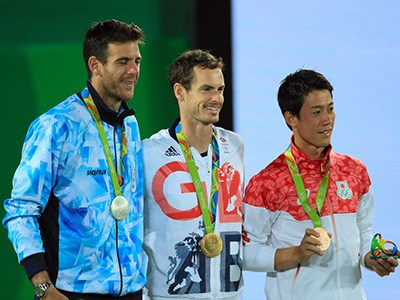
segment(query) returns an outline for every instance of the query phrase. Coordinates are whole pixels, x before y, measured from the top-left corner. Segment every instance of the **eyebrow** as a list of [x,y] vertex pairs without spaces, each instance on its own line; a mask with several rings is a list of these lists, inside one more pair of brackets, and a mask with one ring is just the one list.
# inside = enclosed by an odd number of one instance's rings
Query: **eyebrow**
[[214,88],[218,89],[225,88],[225,85],[219,86],[220,87],[215,87],[212,85],[208,84],[204,84],[199,87],[201,88]]
[[311,106],[310,109],[314,109],[318,108],[320,109],[325,107],[329,107],[334,105],[334,102],[333,101],[331,102],[327,105],[319,105]]
[[134,59],[133,58],[127,57],[121,57],[119,58],[118,58],[114,61],[120,61],[125,60],[129,61]]

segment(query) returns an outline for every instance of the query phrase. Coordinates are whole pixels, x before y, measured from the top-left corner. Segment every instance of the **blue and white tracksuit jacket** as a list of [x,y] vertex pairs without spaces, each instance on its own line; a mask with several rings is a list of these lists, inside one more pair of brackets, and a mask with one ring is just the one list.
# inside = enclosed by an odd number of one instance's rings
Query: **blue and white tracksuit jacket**
[[121,126],[125,128],[127,137],[128,153],[123,159],[124,167],[122,193],[129,201],[131,210],[127,218],[121,221],[115,221],[110,211],[110,204],[114,197],[113,187],[100,137],[94,121],[78,94],[73,95],[38,118],[31,124],[24,143],[21,162],[14,176],[11,198],[3,202],[7,213],[3,221],[20,262],[26,270],[29,278],[39,271],[48,270],[52,281],[58,289],[78,293],[93,293],[119,296],[138,291],[146,284],[146,272],[147,258],[142,249],[143,235],[143,172],[142,151],[137,121],[132,112],[123,102],[123,112],[118,114],[108,109],[88,82],[89,89],[99,111],[116,168],[120,170],[121,138]]

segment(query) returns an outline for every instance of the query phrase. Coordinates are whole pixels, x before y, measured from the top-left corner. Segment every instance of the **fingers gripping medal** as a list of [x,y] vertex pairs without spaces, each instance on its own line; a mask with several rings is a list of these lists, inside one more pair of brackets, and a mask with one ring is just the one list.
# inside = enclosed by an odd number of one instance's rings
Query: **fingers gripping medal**
[[320,236],[318,238],[314,236],[316,238],[320,241],[321,245],[318,247],[323,251],[324,251],[328,249],[330,244],[330,239],[328,233],[321,227],[317,227],[313,229],[318,232]]
[[203,236],[200,242],[200,247],[203,253],[208,257],[213,257],[217,256],[221,253],[223,246],[222,240],[218,234],[214,233],[208,233],[204,236]]
[[120,221],[125,219],[129,213],[130,211],[130,207],[128,202],[126,198],[120,195],[120,196],[115,197],[112,202],[111,205],[110,209],[112,214],[115,219]]

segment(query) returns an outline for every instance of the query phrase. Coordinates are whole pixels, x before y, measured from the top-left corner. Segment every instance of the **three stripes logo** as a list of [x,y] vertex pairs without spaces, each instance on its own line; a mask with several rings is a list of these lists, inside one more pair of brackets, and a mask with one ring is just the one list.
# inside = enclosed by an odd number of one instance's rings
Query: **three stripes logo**
[[164,153],[164,155],[169,156],[167,157],[176,156],[180,156],[180,155],[177,151],[173,146],[170,146]]

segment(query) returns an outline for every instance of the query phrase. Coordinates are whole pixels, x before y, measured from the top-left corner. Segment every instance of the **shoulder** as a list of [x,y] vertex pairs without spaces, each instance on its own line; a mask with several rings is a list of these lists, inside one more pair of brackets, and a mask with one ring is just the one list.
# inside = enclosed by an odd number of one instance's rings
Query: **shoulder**
[[281,154],[276,158],[263,169],[261,170],[255,175],[250,179],[250,182],[254,181],[255,182],[259,181],[263,181],[267,178],[276,179],[284,172],[288,172],[288,168],[286,164],[285,158],[283,154]]
[[274,191],[279,186],[279,182],[284,180],[284,177],[290,175],[286,163],[283,153],[274,160],[263,169],[256,174],[250,178],[249,182],[246,188],[246,193],[247,202],[251,201],[252,198],[257,198],[261,195],[265,195]]
[[70,127],[74,128],[82,126],[86,126],[87,122],[83,121],[87,118],[91,116],[90,115],[87,110],[83,103],[75,94],[71,96],[41,115],[32,122],[31,127],[33,129],[38,130],[42,128],[46,131],[52,130],[57,131],[61,130],[65,130]]
[[235,142],[239,144],[243,144],[241,136],[237,133],[233,131],[225,129],[221,127],[214,126],[213,129],[215,130],[217,137],[217,138],[221,139],[221,138],[225,139],[229,139],[230,141]]
[[78,97],[75,93],[69,97],[43,114],[39,117],[44,120],[49,120],[54,119],[52,120],[69,121],[81,121],[86,118],[90,116],[89,112],[82,101]]
[[348,155],[332,151],[330,155],[332,167],[336,167],[340,169],[340,170],[344,172],[355,173],[358,171],[362,170],[366,172],[366,167],[364,163],[359,159]]
[[56,145],[62,145],[66,139],[74,139],[80,137],[83,133],[87,131],[88,123],[85,119],[86,113],[89,119],[90,115],[87,111],[84,105],[76,95],[73,95],[41,115],[32,122],[29,128],[24,142],[26,147],[28,147],[32,144],[38,144],[53,143]]
[[331,157],[331,177],[333,181],[339,181],[344,177],[350,183],[355,186],[359,186],[364,187],[364,193],[368,190],[371,184],[371,180],[366,167],[364,163],[359,159],[351,156],[333,152],[330,157]]
[[142,139],[143,147],[153,147],[154,145],[161,144],[168,142],[172,138],[169,133],[167,129],[163,129],[158,132],[152,135],[148,138]]
[[167,153],[173,153],[177,155],[179,151],[179,146],[176,142],[170,135],[167,129],[163,129],[158,132],[154,134],[150,137],[143,140],[142,141],[143,154],[145,161],[153,161],[156,157],[160,157]]
[[214,127],[216,126],[212,127],[214,128],[216,135],[217,140],[219,145],[226,149],[230,149],[229,152],[236,153],[241,153],[243,156],[244,148],[243,142],[241,137],[238,133],[219,127]]

